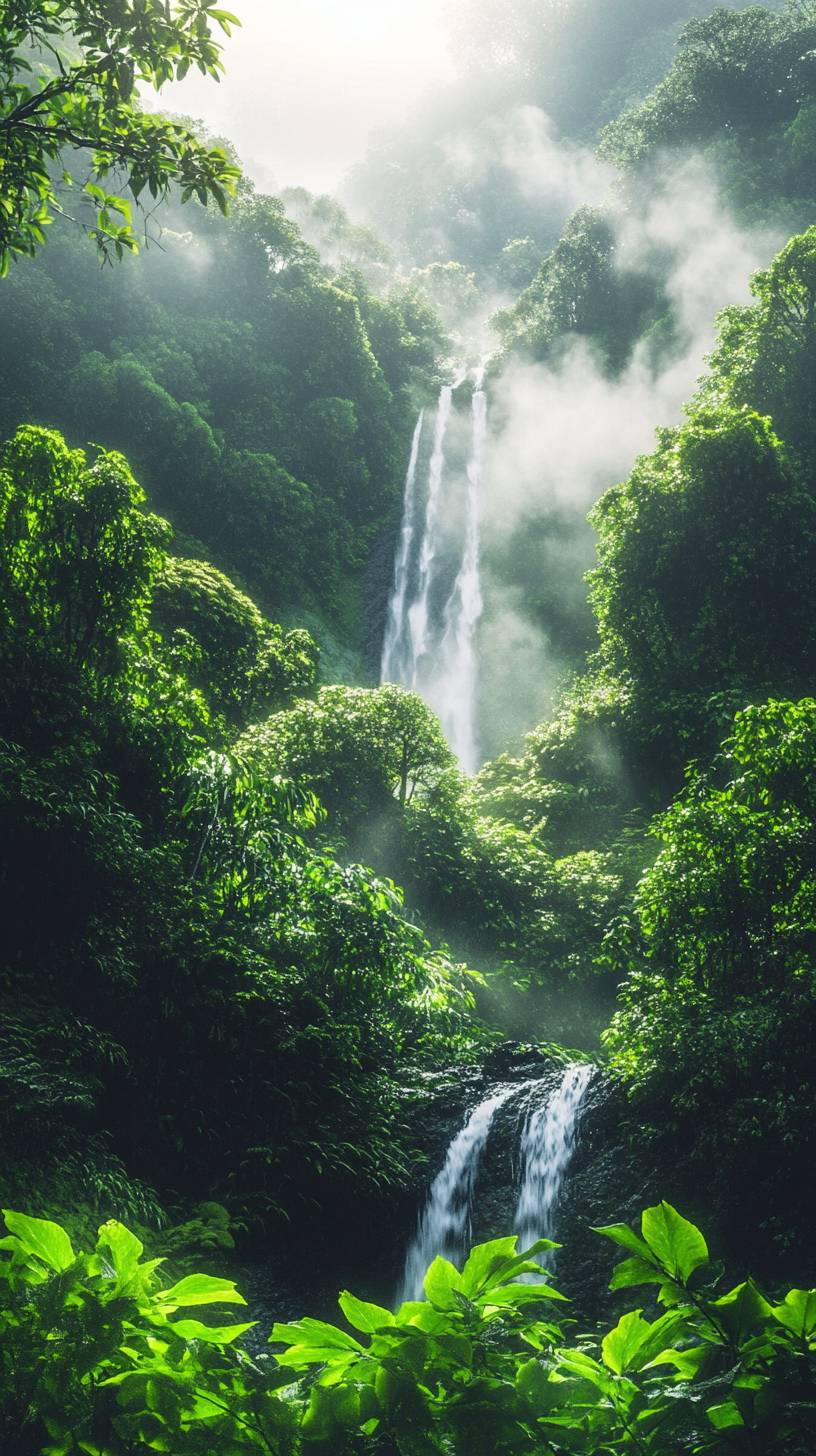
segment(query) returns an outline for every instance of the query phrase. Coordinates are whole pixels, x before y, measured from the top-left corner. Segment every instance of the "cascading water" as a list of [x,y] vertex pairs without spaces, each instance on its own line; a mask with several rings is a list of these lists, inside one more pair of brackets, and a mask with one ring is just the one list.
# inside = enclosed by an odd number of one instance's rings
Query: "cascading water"
[[389,609],[381,663],[381,682],[405,682],[413,673],[412,653],[405,639],[404,622],[410,577],[411,554],[416,528],[416,479],[425,415],[424,409],[419,415],[414,433],[408,470],[406,477],[403,512],[399,544],[395,563],[394,584]]
[[474,773],[478,766],[478,751],[476,739],[476,694],[477,680],[476,633],[483,609],[480,569],[480,523],[483,462],[487,433],[487,399],[483,388],[485,369],[483,364],[476,372],[472,405],[472,446],[467,468],[467,496],[463,553],[461,566],[444,611],[444,633],[440,648],[440,681],[443,687],[442,702],[439,709],[442,725],[452,749],[466,772]]
[[407,686],[416,687],[418,668],[429,647],[430,620],[429,611],[432,582],[439,544],[438,537],[440,525],[440,501],[445,469],[445,441],[451,414],[454,388],[462,381],[458,377],[454,384],[442,387],[437,408],[433,449],[430,462],[424,528],[419,551],[419,575],[416,595],[407,612],[407,627],[411,658],[411,681]]
[[433,1183],[415,1235],[407,1254],[400,1300],[421,1298],[425,1271],[438,1254],[453,1259],[464,1254],[469,1240],[473,1198],[479,1165],[496,1111],[519,1089],[515,1084],[494,1091],[471,1111],[465,1123],[451,1143],[443,1166]]
[[[459,1262],[468,1250],[480,1165],[497,1111],[514,1097],[520,1099],[525,1113],[520,1134],[521,1182],[513,1226],[520,1250],[530,1246],[538,1239],[552,1236],[558,1203],[575,1146],[582,1103],[594,1070],[591,1065],[577,1063],[569,1065],[555,1087],[550,1078],[501,1085],[472,1110],[450,1144],[442,1169],[434,1179],[414,1237],[408,1249],[400,1299],[421,1299],[425,1272],[437,1254]],[[546,1254],[538,1261],[546,1265]]]
[[[473,773],[479,765],[476,720],[477,661],[476,634],[483,607],[480,567],[480,525],[483,466],[487,433],[487,401],[484,389],[485,364],[474,370],[463,370],[441,390],[437,406],[424,501],[422,525],[418,485],[424,418],[421,414],[415,430],[405,488],[402,520],[381,663],[381,681],[397,682],[421,694],[438,713],[446,735],[464,770]],[[465,449],[455,450],[450,460],[454,394],[469,376],[474,382],[465,472],[458,468]],[[454,549],[451,543],[451,532],[460,533]]]
[[[567,1171],[574,1152],[581,1108],[593,1071],[592,1066],[576,1063],[567,1067],[559,1085],[544,1104],[530,1107],[521,1134],[521,1184],[514,1222],[520,1248],[530,1247],[539,1238],[551,1238],[554,1230],[554,1219]],[[548,1257],[544,1252],[538,1261],[546,1267]]]

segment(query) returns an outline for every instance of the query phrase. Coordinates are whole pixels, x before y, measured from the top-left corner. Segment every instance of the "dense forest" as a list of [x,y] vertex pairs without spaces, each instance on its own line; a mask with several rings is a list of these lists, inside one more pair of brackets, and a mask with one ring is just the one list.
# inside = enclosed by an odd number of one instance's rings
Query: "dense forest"
[[816,411],[816,3],[723,6],[700,0],[468,0],[451,10],[457,74],[373,142],[334,197],[291,186],[269,196],[246,171],[230,140],[145,98],[196,69],[215,85],[237,17],[207,0],[0,0],[0,874],[4,932],[0,954],[0,1447],[14,1456],[291,1456],[297,1453],[810,1456],[816,1446],[816,778]]

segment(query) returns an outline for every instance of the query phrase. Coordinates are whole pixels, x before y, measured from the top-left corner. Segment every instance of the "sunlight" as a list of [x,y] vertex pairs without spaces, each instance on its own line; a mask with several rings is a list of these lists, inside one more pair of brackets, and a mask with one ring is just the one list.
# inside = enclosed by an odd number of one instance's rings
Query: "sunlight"
[[370,137],[382,128],[400,121],[409,107],[429,88],[451,74],[447,21],[453,0],[356,0],[346,5],[334,0],[288,0],[272,6],[268,0],[235,0],[234,9],[243,23],[225,47],[226,74],[219,87],[193,72],[181,83],[162,89],[162,106],[201,118],[211,129],[230,135],[249,171],[262,187],[301,185],[317,192],[336,188],[347,168],[363,154]]

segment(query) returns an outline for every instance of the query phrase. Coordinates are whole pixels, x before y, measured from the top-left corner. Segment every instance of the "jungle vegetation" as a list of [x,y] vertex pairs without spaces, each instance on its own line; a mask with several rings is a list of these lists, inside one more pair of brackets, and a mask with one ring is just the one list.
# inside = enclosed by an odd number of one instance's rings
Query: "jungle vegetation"
[[[349,208],[298,189],[266,197],[244,176],[229,143],[139,106],[134,87],[221,65],[216,34],[234,19],[205,1],[21,2],[0,6],[0,869],[4,932],[0,963],[0,1193],[6,1212],[0,1276],[0,1433],[19,1456],[351,1452],[753,1453],[806,1456],[814,1433],[813,1220],[816,848],[814,659],[816,264],[816,15],[810,0],[770,8],[627,0],[614,19],[594,0],[546,9],[519,2],[497,52],[493,4],[467,27],[468,89],[490,63],[492,103],[543,99],[566,141],[597,144],[632,199],[668,157],[706,156],[737,216],[775,222],[785,239],[745,303],[720,314],[715,346],[684,414],[594,505],[588,591],[563,631],[569,671],[550,716],[470,779],[461,774],[430,708],[403,687],[376,684],[376,663],[410,430],[439,382],[459,316],[502,283],[495,380],[520,360],[551,366],[579,339],[614,379],[641,345],[670,358],[678,325],[664,275],[619,269],[611,220],[596,207],[547,216],[492,187],[489,166],[468,195],[438,186],[443,150],[434,117],[402,152],[386,137],[353,179]],[[344,1293],[342,1328],[309,1317],[272,1329],[273,1354],[225,1306],[244,1305],[233,1281],[207,1273],[214,1256],[292,1234],[329,1266],[340,1243],[362,1258],[423,1163],[412,1112],[439,1068],[475,1066],[504,1037],[565,1042],[596,1058],[628,1099],[627,1137],[701,1194],[713,1245],[667,1202],[599,1232],[627,1251],[612,1290],[641,1290],[611,1327],[576,1326],[551,1283],[524,1283],[530,1253],[504,1238],[476,1248],[461,1272],[438,1260],[427,1275],[427,1301],[391,1311]],[[382,209],[397,186],[403,224],[384,238],[353,220],[353,198],[381,185]],[[747,1277],[722,1283],[720,1251]]]

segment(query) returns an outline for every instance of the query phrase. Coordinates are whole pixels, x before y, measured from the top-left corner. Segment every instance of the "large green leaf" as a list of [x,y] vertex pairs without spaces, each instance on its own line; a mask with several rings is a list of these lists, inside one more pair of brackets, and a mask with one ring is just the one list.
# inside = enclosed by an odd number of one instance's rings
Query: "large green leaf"
[[643,1212],[641,1223],[643,1237],[652,1254],[672,1277],[685,1284],[696,1270],[708,1263],[709,1255],[706,1241],[698,1228],[682,1216],[668,1203],[662,1202]]
[[752,1281],[747,1280],[716,1301],[713,1306],[720,1321],[730,1337],[737,1345],[741,1345],[766,1326],[774,1312],[771,1306]]
[[620,1262],[614,1269],[609,1286],[612,1291],[652,1283],[661,1284],[666,1275],[653,1263],[639,1256],[633,1256]]
[[[534,1283],[512,1283],[488,1290],[478,1297],[477,1304],[481,1307],[532,1304],[546,1300],[551,1301],[568,1302],[566,1296],[549,1284],[541,1281]],[[533,1271],[539,1267],[532,1265]]]
[[605,1365],[618,1375],[630,1369],[636,1368],[635,1357],[649,1335],[650,1331],[650,1324],[642,1318],[642,1311],[634,1310],[623,1315],[616,1326],[606,1335],[602,1342],[602,1354]]
[[816,1290],[791,1289],[781,1304],[772,1307],[772,1314],[778,1321],[800,1338],[808,1340],[816,1334]]
[[492,1284],[494,1280],[499,1281],[503,1272],[513,1260],[516,1254],[517,1239],[514,1235],[493,1240],[474,1247],[465,1263],[461,1276],[461,1292],[471,1299]]
[[3,1217],[7,1227],[16,1240],[19,1248],[24,1254],[34,1255],[56,1273],[62,1273],[75,1262],[75,1256],[68,1233],[56,1223],[3,1209]]
[[744,1421],[734,1401],[730,1400],[708,1408],[706,1414],[712,1425],[718,1430],[730,1430],[745,1425]]
[[593,1231],[627,1249],[632,1253],[641,1257],[647,1262],[651,1262],[651,1253],[648,1245],[626,1224],[619,1223],[614,1225],[594,1227]]
[[443,1309],[457,1308],[455,1293],[461,1293],[461,1275],[452,1263],[441,1256],[436,1257],[425,1274],[424,1287],[427,1298],[437,1307]]
[[274,1323],[270,1338],[270,1342],[309,1347],[346,1350],[358,1352],[364,1347],[353,1336],[335,1326],[323,1321],[307,1317],[287,1324]]
[[168,1289],[159,1291],[155,1298],[166,1308],[184,1308],[214,1304],[230,1304],[245,1305],[246,1301],[236,1288],[233,1281],[203,1274],[194,1274],[186,1277]]
[[255,1322],[225,1326],[209,1326],[197,1320],[186,1319],[172,1322],[170,1326],[175,1334],[188,1341],[201,1341],[205,1343],[217,1345],[229,1345],[249,1330],[254,1328]]
[[650,1323],[643,1319],[640,1311],[632,1311],[623,1315],[614,1329],[607,1334],[602,1343],[602,1353],[604,1361],[615,1373],[636,1372],[641,1370],[670,1348],[678,1333],[687,1322],[684,1312],[672,1311]]
[[395,1317],[392,1312],[376,1304],[362,1301],[348,1291],[343,1291],[338,1298],[339,1305],[348,1322],[355,1328],[363,1332],[369,1333],[395,1324]]
[[116,1294],[135,1293],[149,1288],[151,1274],[164,1262],[160,1259],[140,1262],[144,1247],[140,1240],[122,1224],[114,1220],[109,1220],[99,1228],[96,1253],[103,1261],[108,1255],[115,1274],[115,1290]]

